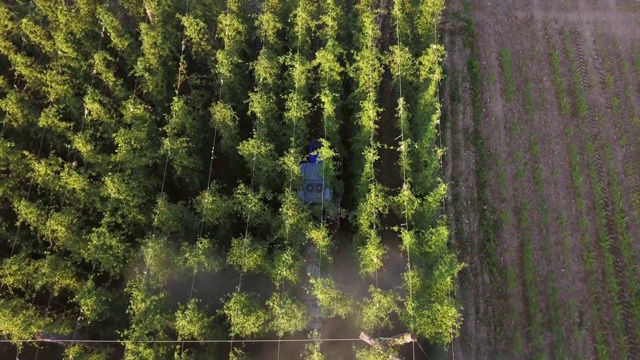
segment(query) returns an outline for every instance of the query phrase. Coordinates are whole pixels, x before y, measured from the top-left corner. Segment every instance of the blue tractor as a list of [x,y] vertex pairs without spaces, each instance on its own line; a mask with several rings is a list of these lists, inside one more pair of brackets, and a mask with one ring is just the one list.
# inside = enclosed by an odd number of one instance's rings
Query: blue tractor
[[338,198],[324,177],[323,161],[317,153],[317,151],[322,145],[320,141],[314,139],[310,142],[309,149],[309,156],[308,161],[300,164],[301,173],[303,174],[303,183],[302,187],[297,193],[300,200],[307,205],[320,206],[322,220],[337,220],[338,216],[339,204]]

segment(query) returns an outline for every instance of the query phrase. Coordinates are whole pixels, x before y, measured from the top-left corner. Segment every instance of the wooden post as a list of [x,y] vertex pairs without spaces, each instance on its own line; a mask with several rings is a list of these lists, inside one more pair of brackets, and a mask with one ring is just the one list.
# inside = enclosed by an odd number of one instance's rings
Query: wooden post
[[[361,339],[377,350],[383,352],[385,351],[385,348],[375,339],[363,332],[362,331],[359,337]],[[403,360],[398,357],[394,355],[389,355],[390,360]]]
[[363,332],[362,331],[359,337],[371,346],[381,351],[384,351],[384,348],[374,339],[370,337],[370,336]]
[[397,346],[416,341],[416,337],[414,333],[409,332],[398,336],[393,338],[388,341],[388,345],[391,346]]

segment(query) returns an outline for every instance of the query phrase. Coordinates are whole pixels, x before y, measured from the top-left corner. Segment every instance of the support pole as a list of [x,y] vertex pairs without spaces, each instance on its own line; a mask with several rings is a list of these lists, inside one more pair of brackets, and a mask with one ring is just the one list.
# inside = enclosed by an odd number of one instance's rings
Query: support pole
[[[359,338],[377,350],[381,352],[385,352],[385,347],[376,340],[365,333],[361,331]],[[398,338],[399,340],[389,345],[400,345],[408,342],[415,341],[415,337],[412,333],[408,333],[402,335]],[[402,360],[397,356],[393,355],[389,355],[389,359],[394,360]]]

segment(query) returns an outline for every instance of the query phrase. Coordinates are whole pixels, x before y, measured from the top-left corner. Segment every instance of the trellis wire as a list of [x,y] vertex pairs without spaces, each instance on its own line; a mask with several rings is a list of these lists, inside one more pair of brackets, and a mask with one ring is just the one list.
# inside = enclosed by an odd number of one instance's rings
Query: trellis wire
[[[399,95],[399,101],[402,101],[402,105],[398,107],[401,132],[400,138],[401,146],[403,186],[403,190],[407,190],[406,163],[406,146],[404,134],[403,106],[404,102],[402,88],[402,65],[401,48],[402,44],[401,39],[401,33],[399,27],[400,19],[396,19],[396,29],[398,49],[398,73]],[[412,282],[410,278],[409,285],[409,301],[411,305],[410,317],[412,317],[411,323],[412,331],[414,326],[415,316],[412,309],[413,307],[413,299]],[[408,209],[407,199],[404,195],[404,209],[405,221],[403,225],[406,231],[409,232]],[[407,245],[407,265],[409,274],[412,274],[411,257],[410,240]],[[413,359],[415,359],[415,340],[412,343],[412,349]],[[402,2],[402,0],[396,0],[398,1]]]
[[174,339],[176,340],[127,340],[123,339],[119,340],[115,339],[67,339],[53,340],[31,339],[0,339],[0,343],[58,343],[62,344],[71,343],[79,343],[98,344],[102,343],[111,344],[171,344],[178,344],[183,342],[188,343],[248,343],[275,343],[279,342],[304,343],[308,343],[317,341],[336,342],[356,342],[363,341],[359,338],[329,338],[309,339],[301,338],[299,339],[213,339],[191,340]]

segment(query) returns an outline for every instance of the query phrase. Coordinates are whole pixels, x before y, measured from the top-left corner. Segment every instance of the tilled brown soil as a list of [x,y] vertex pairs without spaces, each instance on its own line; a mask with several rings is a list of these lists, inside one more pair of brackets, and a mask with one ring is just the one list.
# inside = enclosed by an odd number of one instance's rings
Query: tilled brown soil
[[[576,1],[535,0],[489,1],[451,0],[444,19],[470,19],[476,32],[466,29],[441,34],[448,52],[443,98],[447,149],[446,174],[451,185],[450,205],[455,248],[467,266],[460,277],[458,297],[463,306],[464,325],[450,352],[452,358],[614,358],[637,358],[640,350],[640,272],[637,264],[640,257],[640,172],[637,168],[640,158],[640,9],[631,1],[600,0]],[[479,78],[475,82],[468,69],[471,57],[479,63]],[[474,102],[472,89],[476,88],[481,98]]]

